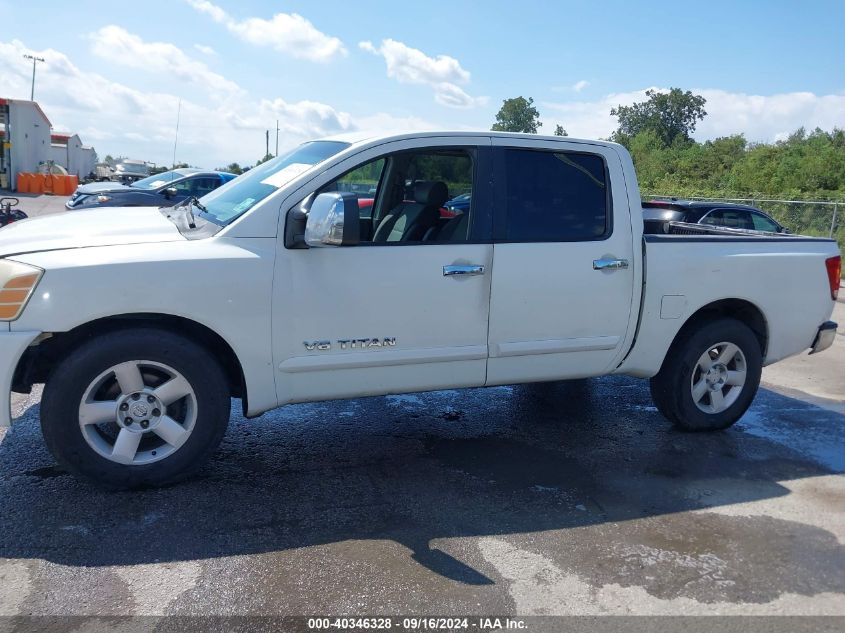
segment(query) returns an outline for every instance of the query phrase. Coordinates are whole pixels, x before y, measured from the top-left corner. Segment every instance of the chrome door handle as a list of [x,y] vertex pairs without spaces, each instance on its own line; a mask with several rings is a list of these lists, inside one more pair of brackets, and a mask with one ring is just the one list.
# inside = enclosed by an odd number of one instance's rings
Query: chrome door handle
[[599,259],[593,261],[593,270],[608,270],[627,269],[629,265],[628,260],[622,259]]
[[483,265],[448,265],[443,267],[443,276],[470,275],[483,275],[485,270]]

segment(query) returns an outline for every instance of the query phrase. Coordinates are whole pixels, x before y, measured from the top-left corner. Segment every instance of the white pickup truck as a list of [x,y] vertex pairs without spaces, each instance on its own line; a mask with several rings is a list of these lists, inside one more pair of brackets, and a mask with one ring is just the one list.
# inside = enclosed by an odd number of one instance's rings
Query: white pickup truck
[[581,378],[615,373],[650,378],[654,403],[675,425],[688,430],[723,429],[741,417],[757,392],[762,366],[807,350],[820,351],[832,343],[836,325],[829,321],[839,284],[840,255],[834,240],[790,236],[644,235],[640,195],[630,155],[615,143],[501,133],[429,132],[394,136],[333,138],[303,144],[183,207],[91,210],[18,222],[0,230],[0,424],[10,424],[9,390],[27,392],[34,383],[46,383],[41,404],[42,433],[55,458],[72,472],[113,488],[165,484],[189,474],[214,452],[228,425],[231,398],[239,398],[248,417],[289,403],[441,389]]

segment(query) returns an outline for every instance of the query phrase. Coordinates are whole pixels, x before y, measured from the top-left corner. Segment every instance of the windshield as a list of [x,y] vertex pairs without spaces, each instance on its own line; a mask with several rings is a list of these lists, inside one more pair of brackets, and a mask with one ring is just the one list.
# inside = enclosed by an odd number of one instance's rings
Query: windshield
[[176,170],[172,170],[162,173],[153,175],[135,182],[130,185],[132,187],[147,190],[156,189],[184,176],[184,174],[180,173]]
[[201,198],[205,211],[218,224],[227,224],[313,166],[349,147],[349,143],[330,141],[314,141],[302,145],[292,150],[254,168]]

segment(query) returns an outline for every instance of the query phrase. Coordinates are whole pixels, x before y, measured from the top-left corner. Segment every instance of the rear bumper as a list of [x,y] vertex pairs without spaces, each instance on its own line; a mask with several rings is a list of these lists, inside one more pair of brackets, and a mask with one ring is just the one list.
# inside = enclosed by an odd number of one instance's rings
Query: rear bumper
[[38,336],[39,332],[7,332],[0,332],[0,427],[5,427],[11,425],[11,400],[10,395],[12,382],[15,370],[21,357],[26,349]]
[[820,325],[809,354],[814,354],[825,350],[831,346],[835,338],[838,325],[832,321],[828,321]]

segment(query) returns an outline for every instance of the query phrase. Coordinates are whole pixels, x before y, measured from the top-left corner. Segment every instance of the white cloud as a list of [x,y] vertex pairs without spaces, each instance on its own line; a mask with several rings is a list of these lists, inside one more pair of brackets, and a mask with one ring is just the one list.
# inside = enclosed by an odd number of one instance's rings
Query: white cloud
[[[692,89],[693,93],[703,95],[708,100],[704,107],[708,114],[697,126],[694,136],[700,140],[741,133],[750,141],[772,141],[780,139],[802,126],[811,129],[817,126],[829,130],[835,127],[845,127],[845,95],[818,95],[807,92],[784,93],[771,95],[751,95],[715,89]],[[617,126],[617,119],[610,115],[610,109],[620,105],[628,105],[646,98],[645,89],[624,93],[614,93],[593,101],[543,102],[540,110],[551,111],[553,115],[544,117],[551,127],[560,122],[572,136],[588,138],[607,137]]]
[[692,91],[707,98],[705,106],[708,116],[698,125],[696,137],[709,138],[742,132],[751,141],[770,141],[782,139],[803,125],[808,129],[820,127],[829,131],[834,127],[845,128],[845,95],[818,95],[808,92],[796,92],[762,96],[708,89]]
[[381,112],[356,119],[358,127],[361,131],[371,131],[375,134],[387,134],[400,133],[412,131],[419,131],[443,129],[443,125],[414,116],[397,116]]
[[194,9],[209,16],[215,21],[223,25],[232,33],[244,41],[260,46],[268,46],[297,58],[320,62],[325,62],[340,56],[344,56],[348,53],[340,39],[325,34],[318,30],[310,21],[298,14],[277,13],[269,19],[254,17],[239,20],[233,17],[220,7],[207,0],[185,0]]
[[470,73],[462,68],[458,60],[444,54],[432,58],[421,51],[396,40],[385,39],[379,48],[369,41],[363,41],[358,44],[360,49],[383,58],[386,64],[387,76],[401,83],[429,85],[434,91],[435,101],[443,105],[459,108],[468,108],[483,105],[488,101],[488,97],[473,97],[466,93],[458,84],[467,84],[470,80]]
[[219,23],[224,23],[231,19],[227,13],[223,9],[207,0],[186,0],[193,8],[208,15],[215,21]]
[[380,48],[376,48],[370,41],[360,42],[359,47],[367,51],[381,56],[385,59],[388,76],[404,83],[431,84],[446,82],[465,84],[470,81],[470,73],[462,68],[458,60],[450,56],[442,55],[431,57],[419,50],[408,46],[401,42],[390,39],[385,39]]
[[373,45],[371,41],[360,41],[359,44],[359,48],[365,51],[376,55],[380,54],[378,49]]
[[[611,108],[621,104],[626,105],[644,98],[644,90],[628,93],[614,93],[594,101],[543,102],[540,108],[545,124],[543,129],[553,129],[556,124],[561,123],[571,136],[589,138],[607,137],[616,127],[616,119],[609,114]],[[554,114],[548,116],[549,111]]]
[[580,92],[589,85],[589,82],[585,80],[581,80],[577,82],[572,86],[572,90],[578,93]]
[[221,92],[231,94],[241,91],[237,84],[210,70],[205,63],[192,59],[174,44],[163,42],[147,42],[117,25],[108,25],[89,35],[93,54],[112,63],[169,77],[174,77],[184,82],[195,84],[213,94]]
[[[171,162],[179,97],[165,92],[142,91],[79,68],[62,52],[51,49],[33,51],[17,40],[0,43],[0,96],[24,99],[29,97],[31,68],[21,56],[25,53],[34,53],[47,59],[38,69],[36,98],[55,128],[79,133],[83,143],[94,144],[99,154],[125,155],[167,165]],[[256,100],[243,93],[237,98],[205,101],[198,92],[186,99],[182,98],[177,161],[210,168],[234,161],[250,165],[265,153],[265,129],[270,129],[272,138],[277,118],[281,129],[280,148],[286,148],[312,138],[358,128],[351,115],[326,104],[313,101],[288,102],[280,98]]]
[[324,136],[352,130],[354,126],[351,115],[338,111],[326,104],[306,100],[290,103],[281,98],[261,99],[256,110],[250,114],[244,115],[238,112],[231,113],[227,118],[232,127],[239,129],[263,129],[269,123],[273,125],[273,134],[275,129],[275,121],[279,120],[280,134],[301,136],[303,130],[308,130],[311,137]]
[[211,56],[217,56],[215,49],[210,46],[199,44],[194,44],[194,48],[198,51],[206,55]]
[[81,71],[64,53],[51,49],[32,51],[18,39],[0,43],[0,94],[11,98],[28,98],[30,91],[31,67],[21,56],[26,53],[35,54],[45,59],[45,63],[39,65],[35,92],[36,99],[43,105],[50,102],[56,105],[46,113],[55,125],[56,111],[71,111],[80,112],[89,119],[108,117],[110,111],[119,111],[129,116],[141,116],[153,113],[155,109],[153,102],[164,96],[160,93],[142,92],[108,80],[100,75]]
[[485,105],[488,101],[488,97],[472,97],[459,87],[453,84],[446,82],[434,85],[435,91],[435,100],[442,105],[458,108],[468,108]]

